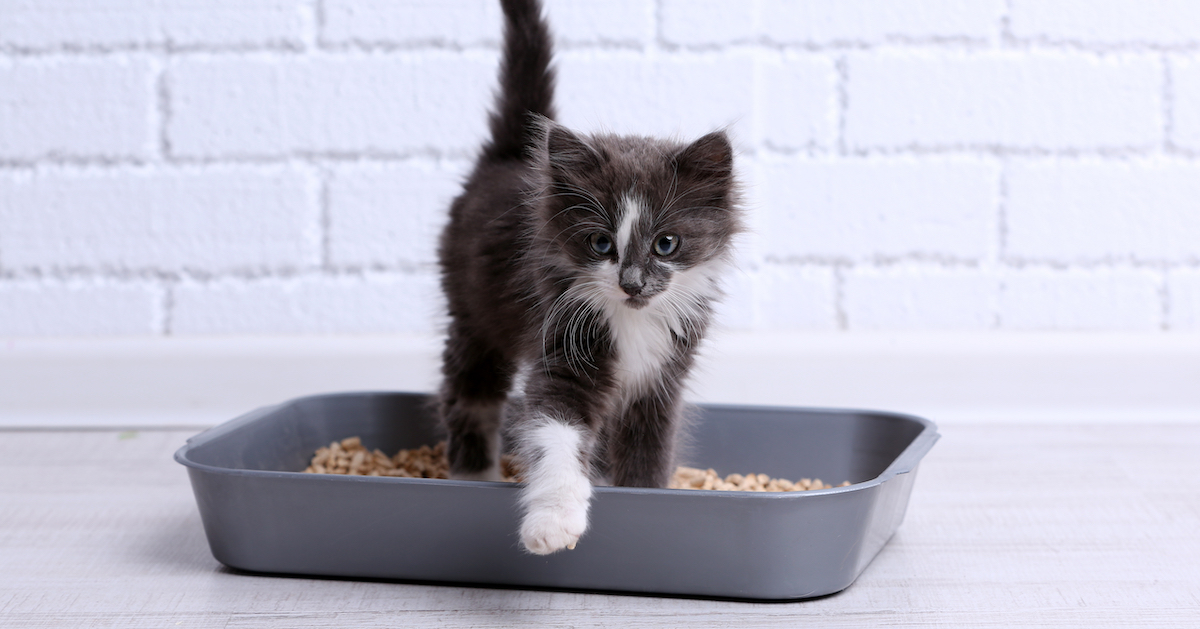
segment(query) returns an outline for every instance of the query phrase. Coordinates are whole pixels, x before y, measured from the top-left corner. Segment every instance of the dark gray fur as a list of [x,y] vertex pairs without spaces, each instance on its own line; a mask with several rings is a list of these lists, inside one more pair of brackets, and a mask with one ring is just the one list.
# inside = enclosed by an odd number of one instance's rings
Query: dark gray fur
[[[537,412],[585,428],[595,480],[626,486],[663,486],[668,479],[682,411],[681,388],[711,318],[714,289],[697,298],[678,334],[672,334],[671,354],[649,386],[639,391],[620,390],[612,328],[596,304],[564,296],[570,287],[617,255],[601,256],[592,251],[587,238],[598,230],[613,234],[621,221],[621,195],[636,194],[649,210],[632,232],[643,253],[619,260],[621,289],[631,297],[627,307],[641,308],[670,287],[674,274],[729,258],[732,239],[741,229],[730,143],[724,132],[715,132],[688,144],[652,138],[577,134],[554,123],[551,37],[536,0],[502,0],[506,23],[499,93],[490,121],[491,135],[451,210],[439,247],[442,281],[451,317],[445,348],[439,410],[448,431],[451,471],[461,477],[491,469],[504,405],[520,365],[529,365],[524,408],[512,414],[512,434],[520,441],[521,423]],[[679,235],[681,245],[670,257],[652,253],[654,239],[666,233]]]

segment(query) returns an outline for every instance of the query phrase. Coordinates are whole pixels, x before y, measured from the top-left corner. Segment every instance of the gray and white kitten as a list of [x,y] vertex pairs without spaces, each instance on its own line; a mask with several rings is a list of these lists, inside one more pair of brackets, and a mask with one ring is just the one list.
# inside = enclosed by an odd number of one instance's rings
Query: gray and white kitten
[[719,295],[717,278],[730,259],[732,239],[741,229],[730,143],[724,132],[710,133],[689,144],[651,138],[577,134],[553,122],[552,41],[538,0],[502,0],[505,25],[499,92],[490,120],[491,135],[451,210],[438,250],[450,318],[438,408],[447,432],[451,474],[453,478],[499,480],[501,413],[519,368],[528,367],[523,403],[509,416],[506,431],[525,464],[520,540],[527,551],[543,555],[574,546],[585,531],[593,483],[660,488],[668,481],[684,408],[680,392]]

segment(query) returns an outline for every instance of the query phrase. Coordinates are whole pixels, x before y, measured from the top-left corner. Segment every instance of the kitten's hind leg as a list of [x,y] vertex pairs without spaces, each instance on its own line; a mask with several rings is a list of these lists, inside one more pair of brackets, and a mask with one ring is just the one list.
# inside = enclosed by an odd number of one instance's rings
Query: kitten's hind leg
[[501,445],[498,430],[500,422],[500,404],[459,404],[445,405],[443,412],[448,430],[447,451],[450,477],[454,479],[471,480],[502,481],[503,477],[500,469]]
[[501,441],[499,431],[503,406],[512,381],[513,363],[501,354],[452,331],[443,354],[444,380],[439,401],[440,415],[448,434],[447,454],[451,479],[503,481],[500,469]]

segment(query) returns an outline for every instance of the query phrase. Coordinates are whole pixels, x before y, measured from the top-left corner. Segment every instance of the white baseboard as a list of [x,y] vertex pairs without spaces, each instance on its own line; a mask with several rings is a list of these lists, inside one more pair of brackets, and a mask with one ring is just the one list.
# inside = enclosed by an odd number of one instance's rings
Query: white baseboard
[[696,379],[699,392],[708,387],[715,394],[700,397],[770,404],[874,408],[919,414],[939,422],[976,421],[1108,421],[1183,422],[1200,421],[1200,335],[1152,334],[994,333],[827,334],[823,335],[732,335],[719,339],[708,354],[709,362]]
[[[923,415],[941,423],[972,421],[1098,421],[1161,422],[1200,421],[1200,335],[1158,334],[939,333],[887,334],[850,333],[777,335],[724,333],[710,339],[691,383],[693,401],[883,409]],[[437,384],[439,339],[426,337],[307,337],[299,338],[184,338],[73,340],[0,339],[0,427],[64,427],[208,426],[256,407],[312,393],[358,390],[432,390]]]

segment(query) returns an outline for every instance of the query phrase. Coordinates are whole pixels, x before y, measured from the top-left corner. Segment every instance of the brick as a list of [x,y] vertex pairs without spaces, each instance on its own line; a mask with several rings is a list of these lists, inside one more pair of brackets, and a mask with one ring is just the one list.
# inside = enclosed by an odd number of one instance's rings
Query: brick
[[734,166],[734,177],[740,189],[743,227],[745,231],[737,236],[733,242],[735,264],[754,270],[765,261],[763,243],[767,228],[768,217],[774,213],[764,198],[766,171],[763,163],[770,164],[765,155],[742,155],[735,155]]
[[672,44],[697,46],[712,45],[751,40],[757,36],[760,28],[757,2],[722,0],[662,0],[660,9],[661,23],[660,28],[664,41]]
[[172,333],[182,335],[205,334],[317,334],[416,333],[433,333],[443,315],[436,275],[427,273],[414,275],[374,275],[347,277],[307,276],[289,279],[267,279],[251,281],[226,280],[209,283],[183,283],[175,291],[171,322]]
[[723,331],[743,331],[755,329],[758,324],[758,312],[756,271],[736,263],[725,272],[721,279],[721,285],[724,295],[714,308],[714,328]]
[[992,249],[997,201],[998,167],[974,160],[938,159],[906,159],[827,161],[796,159],[764,164],[762,170],[763,205],[771,210],[762,218],[764,254],[780,258],[811,256],[860,259],[875,256],[920,255],[980,259]]
[[120,59],[90,60],[71,59],[51,62],[38,61],[0,64],[0,159],[32,160],[50,156],[127,158],[147,158],[156,147],[154,81],[150,66],[145,62]]
[[1172,99],[1172,122],[1169,141],[1178,146],[1194,151],[1200,152],[1200,60],[1189,58],[1185,59],[1173,59],[1170,66]]
[[[752,56],[738,52],[726,54],[673,57],[645,57],[640,54],[584,51],[560,54],[558,98],[560,119],[564,124],[580,130],[693,139],[711,131],[732,125],[754,110],[754,62]],[[734,143],[745,147],[748,136],[734,127]]]
[[0,181],[0,251],[4,266],[11,268],[100,268],[215,271],[246,268],[291,268],[319,264],[320,240],[316,189],[304,174],[284,169],[243,169],[221,168],[201,171],[163,172],[139,169],[92,171],[56,171],[27,175],[2,175]]
[[277,156],[295,153],[401,153],[419,150],[474,151],[485,136],[487,111],[495,81],[495,54],[454,54],[432,53],[427,55],[192,59],[176,63],[170,70],[171,114],[169,136],[173,152],[183,156]]
[[[386,0],[329,0],[324,7],[324,40],[334,44],[352,41],[379,44],[435,43],[465,46],[498,44],[502,37],[502,18],[499,5],[495,0],[411,0],[402,4]],[[556,40],[570,44],[615,44],[644,46],[654,41],[654,0],[611,0],[600,3],[571,0],[548,0],[545,11]]]
[[817,330],[833,330],[839,328],[836,300],[836,282],[832,268],[822,267],[768,265],[763,266],[758,272],[755,299],[758,309],[757,329],[776,331]]
[[663,40],[673,44],[697,46],[749,41],[764,38],[775,43],[821,45],[852,43],[867,44],[890,40],[956,39],[990,40],[997,37],[1005,8],[1003,0],[970,1],[956,0],[928,0],[897,2],[882,0],[759,0],[752,2],[733,0],[664,0],[661,11]]
[[1130,257],[1146,260],[1181,260],[1200,257],[1200,216],[1195,201],[1200,197],[1200,165],[1187,161],[1140,160],[1132,161],[1051,161],[1014,164],[1007,174],[1007,254],[1023,258],[1063,261],[1093,260],[1109,257]]
[[607,0],[600,2],[569,0],[545,0],[546,12],[552,31],[557,39],[570,44],[615,44],[645,46],[651,44],[655,37],[655,0]]
[[1161,145],[1163,124],[1161,96],[1162,68],[1157,58],[1150,56],[1097,56],[1069,53],[1026,53],[1004,52],[971,53],[891,52],[851,56],[848,67],[847,143],[856,148],[891,147],[996,146],[1046,150],[1120,148],[1143,149]]
[[906,267],[856,268],[846,272],[843,291],[847,323],[850,330],[903,329],[988,329],[995,325],[999,281],[992,272],[975,269],[950,269],[924,266]]
[[781,56],[760,59],[757,67],[756,122],[758,129],[757,140],[774,148],[791,149],[814,147],[829,149],[836,144],[838,120],[837,73],[832,61],[826,57],[802,56],[786,53]]
[[416,43],[434,43],[464,45],[495,44],[500,41],[502,20],[499,3],[492,0],[410,0],[400,3],[390,0],[325,0],[322,40],[332,43],[356,42],[409,44]]
[[157,333],[161,289],[145,283],[114,283],[101,280],[94,282],[72,281],[30,281],[0,282],[0,337],[15,337],[149,335]]
[[1177,45],[1197,42],[1200,31],[1200,6],[1192,0],[1157,0],[1150,2],[1135,0],[1107,0],[1100,2],[1085,0],[1013,0],[1009,22],[1013,33],[1017,38],[1038,38],[1089,43],[1117,44],[1122,43],[1149,43],[1161,45]]
[[1155,330],[1161,328],[1160,280],[1154,272],[1132,269],[1078,269],[1054,270],[1034,268],[1011,270],[1004,274],[1000,298],[1000,324],[1004,329],[1078,330]]
[[333,265],[357,267],[431,266],[436,264],[437,241],[446,220],[449,204],[461,190],[460,181],[468,165],[464,163],[456,167],[446,167],[427,162],[414,162],[394,165],[336,170],[329,184],[330,218],[330,257]]
[[1200,331],[1200,269],[1193,268],[1169,271],[1168,276],[1167,287],[1169,299],[1168,317],[1167,326],[1173,330],[1191,330]]
[[95,2],[88,0],[30,0],[7,3],[0,15],[0,45],[34,49],[160,45],[189,46],[212,46],[278,44],[300,45],[308,25],[305,10],[310,3],[304,0],[114,0]]
[[901,2],[890,0],[760,0],[760,20],[762,31],[770,40],[781,43],[827,44],[845,42],[874,43],[891,38],[919,39],[942,38],[995,39],[1006,7],[1004,0],[908,0]]

